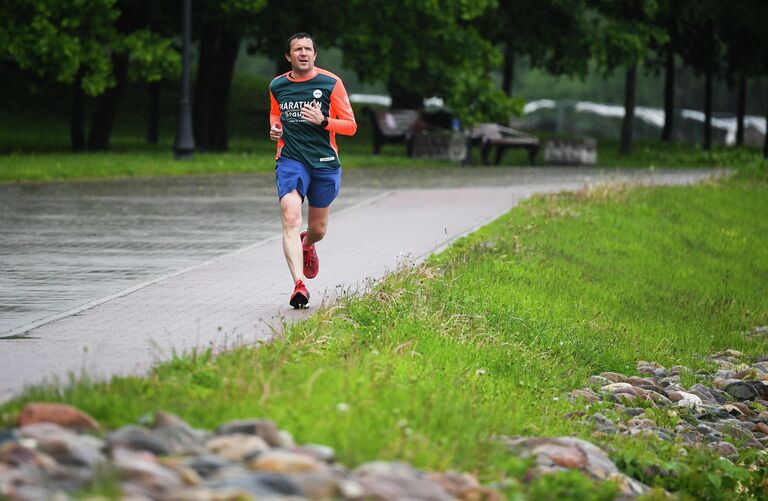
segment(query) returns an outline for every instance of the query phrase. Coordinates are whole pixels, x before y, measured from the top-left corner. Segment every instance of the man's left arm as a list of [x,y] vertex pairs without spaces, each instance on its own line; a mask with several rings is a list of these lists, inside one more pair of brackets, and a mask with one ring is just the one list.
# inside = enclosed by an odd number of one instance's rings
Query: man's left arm
[[342,81],[338,79],[330,95],[330,105],[329,109],[328,126],[324,129],[331,132],[343,135],[351,136],[355,134],[357,126],[352,108],[345,88]]

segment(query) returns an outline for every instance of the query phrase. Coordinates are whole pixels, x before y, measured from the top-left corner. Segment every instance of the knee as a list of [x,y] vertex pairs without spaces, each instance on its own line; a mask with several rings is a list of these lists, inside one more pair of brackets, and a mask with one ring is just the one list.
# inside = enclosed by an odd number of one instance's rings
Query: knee
[[323,239],[325,235],[326,231],[326,225],[319,223],[312,223],[309,228],[309,232],[312,234],[313,240],[318,241]]
[[301,227],[302,221],[301,212],[297,213],[283,213],[283,223],[284,229],[288,230],[292,230],[297,229]]

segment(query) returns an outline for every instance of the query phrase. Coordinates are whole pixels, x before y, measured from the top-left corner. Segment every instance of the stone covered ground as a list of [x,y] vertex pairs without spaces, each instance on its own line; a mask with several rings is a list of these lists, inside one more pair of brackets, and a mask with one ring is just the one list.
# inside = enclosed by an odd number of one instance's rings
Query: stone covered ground
[[[126,501],[189,501],[266,499],[421,500],[501,500],[503,485],[481,485],[473,475],[459,472],[425,472],[401,462],[374,461],[351,468],[337,462],[332,448],[315,444],[297,444],[289,433],[267,419],[250,419],[225,423],[212,431],[196,429],[174,415],[158,411],[149,421],[106,432],[91,416],[64,404],[31,403],[19,413],[17,428],[0,430],[0,499],[31,501],[85,499],[92,501],[104,498],[81,496],[94,483],[112,480],[117,498]],[[574,390],[569,397],[587,410],[571,413],[570,418],[583,420],[593,430],[591,438],[596,442],[607,435],[651,436],[696,447],[710,447],[729,460],[736,460],[742,448],[764,451],[768,443],[768,356],[749,361],[739,352],[729,350],[709,356],[713,370],[696,372],[682,366],[666,368],[651,362],[637,362],[638,377],[606,372],[591,377],[587,388]],[[646,485],[620,472],[605,451],[590,441],[573,437],[499,437],[511,454],[531,460],[525,481],[550,473],[576,469],[594,480],[616,482],[622,499],[632,499],[650,490]],[[665,410],[675,426],[665,428],[646,415],[648,409]],[[614,420],[603,415],[610,408]],[[686,386],[682,381],[697,381]]]

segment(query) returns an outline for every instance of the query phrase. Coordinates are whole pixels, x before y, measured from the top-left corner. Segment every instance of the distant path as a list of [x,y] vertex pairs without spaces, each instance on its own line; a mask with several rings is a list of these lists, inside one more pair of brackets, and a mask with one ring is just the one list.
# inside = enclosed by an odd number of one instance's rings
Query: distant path
[[[282,322],[299,320],[314,311],[298,312],[286,307],[292,286],[277,235],[191,268],[149,281],[15,331],[21,338],[0,340],[0,402],[8,399],[28,385],[85,371],[92,377],[102,378],[117,374],[134,374],[147,372],[156,362],[169,359],[172,354],[197,348],[223,347],[269,339]],[[363,290],[370,279],[380,279],[404,260],[418,260],[496,218],[533,194],[577,189],[592,182],[625,181],[659,184],[692,184],[716,174],[713,170],[645,171],[581,169],[493,169],[479,168],[408,171],[349,171],[345,176],[345,188],[365,194],[354,204],[339,204],[343,209],[332,212],[327,238],[317,246],[321,261],[321,275],[308,283],[312,295],[310,304],[315,309],[324,301],[331,302],[341,290]],[[146,180],[148,184],[165,182]]]

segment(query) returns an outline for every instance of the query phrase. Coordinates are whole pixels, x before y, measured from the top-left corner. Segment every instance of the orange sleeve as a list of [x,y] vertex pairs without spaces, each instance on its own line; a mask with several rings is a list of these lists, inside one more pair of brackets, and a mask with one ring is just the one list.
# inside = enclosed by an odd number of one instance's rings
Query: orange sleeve
[[327,130],[331,132],[343,135],[351,136],[356,133],[357,126],[352,108],[345,88],[340,78],[336,83],[330,97],[330,105]]
[[270,91],[270,98],[271,104],[269,120],[270,124],[270,128],[276,124],[282,127],[280,119],[280,111],[279,106],[271,90]]

